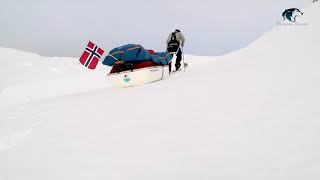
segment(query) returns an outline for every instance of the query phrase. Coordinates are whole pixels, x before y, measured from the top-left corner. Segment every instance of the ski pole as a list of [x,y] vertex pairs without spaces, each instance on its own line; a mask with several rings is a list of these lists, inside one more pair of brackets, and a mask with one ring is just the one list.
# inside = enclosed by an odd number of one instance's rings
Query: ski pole
[[181,46],[182,53],[183,63],[183,69],[185,73],[185,66],[184,53],[183,46]]

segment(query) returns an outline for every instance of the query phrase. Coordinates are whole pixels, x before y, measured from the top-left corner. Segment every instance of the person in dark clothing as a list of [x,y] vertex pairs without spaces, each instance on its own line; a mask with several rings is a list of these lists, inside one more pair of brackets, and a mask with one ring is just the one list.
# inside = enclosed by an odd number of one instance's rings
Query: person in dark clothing
[[[166,44],[167,42],[167,52],[176,53],[177,57],[175,65],[175,70],[177,71],[180,69],[181,65],[182,55],[182,51],[181,47],[184,47],[185,39],[183,35],[178,28],[174,32],[170,33],[170,34],[167,39]],[[169,72],[171,72],[171,62],[169,65]]]

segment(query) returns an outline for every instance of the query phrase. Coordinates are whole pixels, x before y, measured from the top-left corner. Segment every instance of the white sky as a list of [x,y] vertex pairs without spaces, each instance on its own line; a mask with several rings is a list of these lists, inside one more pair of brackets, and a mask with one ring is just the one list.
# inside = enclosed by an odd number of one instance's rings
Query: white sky
[[42,0],[0,0],[0,46],[30,51],[47,56],[71,56],[76,57],[80,56],[88,40],[92,40],[104,49],[108,51],[117,46],[129,43],[137,43],[142,45],[146,48],[154,49],[158,51],[164,51],[166,39],[169,33],[178,27],[186,37],[185,52],[189,54],[212,56],[222,54],[244,47],[270,29],[282,19],[281,14],[285,9],[294,7],[302,9],[313,0],[232,0],[227,1],[209,0],[199,0],[195,1],[187,0],[163,0],[159,1],[147,0],[116,0],[112,1],[108,0],[54,0],[50,1]]

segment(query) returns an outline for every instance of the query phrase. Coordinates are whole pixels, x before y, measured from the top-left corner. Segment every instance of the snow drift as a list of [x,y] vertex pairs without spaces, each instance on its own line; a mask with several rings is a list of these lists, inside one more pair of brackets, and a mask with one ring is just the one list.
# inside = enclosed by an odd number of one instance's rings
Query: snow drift
[[[176,74],[170,78],[159,82],[133,88],[121,89],[107,86],[105,69],[88,73],[72,64],[74,60],[67,61],[55,59],[64,66],[54,68],[67,68],[61,76],[48,74],[35,80],[35,86],[42,87],[41,83],[56,79],[52,94],[61,85],[73,83],[77,88],[68,89],[68,95],[61,96],[60,92],[39,98],[35,96],[28,101],[10,103],[10,99],[24,92],[26,75],[38,70],[33,68],[23,76],[20,71],[6,72],[7,76],[16,78],[14,85],[10,82],[2,83],[2,89],[12,88],[17,92],[9,98],[9,90],[1,92],[1,97],[8,100],[1,100],[0,119],[0,179],[60,179],[219,179],[320,179],[320,157],[320,112],[319,108],[320,96],[320,66],[318,50],[320,49],[320,20],[320,11],[319,2],[303,11],[305,15],[298,20],[308,25],[294,26],[279,25],[245,49],[224,56],[208,58],[187,55],[186,60],[191,64],[188,72]],[[97,76],[91,90],[78,86],[90,73]],[[40,57],[31,55],[23,60],[30,62]],[[7,61],[9,66],[22,60]],[[46,68],[52,61],[42,60]],[[20,53],[15,51],[12,57],[19,58]],[[1,49],[1,56],[11,49]]]
[[103,88],[110,85],[109,80],[105,78],[106,72],[106,68],[99,67],[97,71],[93,73],[89,70],[83,67],[76,58],[42,57],[35,54],[15,50],[7,48],[0,48],[0,52],[2,65],[0,73],[0,108],[34,101],[83,92],[99,88]]

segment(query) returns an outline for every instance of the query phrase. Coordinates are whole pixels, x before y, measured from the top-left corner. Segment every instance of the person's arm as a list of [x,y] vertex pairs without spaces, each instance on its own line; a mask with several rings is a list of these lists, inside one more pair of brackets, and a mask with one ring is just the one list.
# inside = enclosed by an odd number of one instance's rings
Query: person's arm
[[182,47],[184,47],[185,39],[185,38],[182,33],[180,33],[181,37],[181,43]]
[[171,34],[170,34],[167,39],[166,44],[168,44],[170,42],[171,38]]

